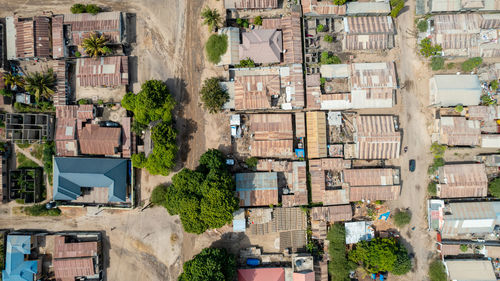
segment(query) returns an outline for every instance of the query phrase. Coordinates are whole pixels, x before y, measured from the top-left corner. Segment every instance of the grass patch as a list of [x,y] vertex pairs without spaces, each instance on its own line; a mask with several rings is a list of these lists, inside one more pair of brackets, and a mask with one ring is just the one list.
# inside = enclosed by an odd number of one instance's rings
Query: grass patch
[[26,149],[26,148],[30,147],[31,144],[30,143],[26,143],[20,142],[15,144],[17,145],[17,146],[22,149]]
[[445,281],[447,280],[447,276],[444,265],[443,264],[440,260],[435,260],[430,264],[428,273],[430,281]]
[[21,208],[23,209],[21,210],[26,214],[30,216],[58,216],[61,214],[61,210],[58,208],[50,209],[46,209],[44,205],[40,204],[35,204],[35,205]]
[[401,210],[397,212],[396,213],[394,216],[394,222],[396,226],[401,227],[402,227],[410,223],[412,217],[410,212],[408,211],[403,211]]
[[21,153],[17,153],[16,156],[17,164],[17,168],[36,168],[40,167],[39,165],[30,159],[25,156],[25,155]]
[[227,49],[228,43],[227,35],[218,35],[214,34],[209,37],[205,47],[207,55],[208,60],[212,63],[215,64],[219,63],[221,59],[221,56],[226,53]]
[[32,151],[30,151],[30,154],[34,157],[40,160],[42,160],[43,154],[43,146],[39,144],[33,144],[32,147]]

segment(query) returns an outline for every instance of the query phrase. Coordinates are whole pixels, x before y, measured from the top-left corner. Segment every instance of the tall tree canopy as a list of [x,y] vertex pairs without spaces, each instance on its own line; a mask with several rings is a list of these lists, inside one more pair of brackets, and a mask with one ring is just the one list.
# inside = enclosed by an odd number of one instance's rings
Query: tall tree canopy
[[228,171],[222,153],[212,148],[202,155],[200,159],[200,166],[195,170],[191,170],[186,168],[182,170],[172,178],[172,183],[169,187],[161,186],[157,187],[153,193],[152,200],[153,203],[164,206],[171,215],[179,215],[185,231],[198,234],[203,232],[210,228],[218,228],[223,226],[232,220],[232,214],[238,207],[238,200],[234,195],[235,184],[231,175]]
[[224,249],[206,248],[191,260],[187,261],[183,266],[183,273],[178,277],[178,281],[229,281],[234,279],[236,268],[236,261],[234,257]]

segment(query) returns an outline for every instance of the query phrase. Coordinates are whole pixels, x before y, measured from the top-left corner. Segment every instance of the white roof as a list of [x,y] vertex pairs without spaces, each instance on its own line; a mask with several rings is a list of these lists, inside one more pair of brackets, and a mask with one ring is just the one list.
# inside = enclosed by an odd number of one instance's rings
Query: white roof
[[481,137],[481,147],[484,148],[500,148],[500,134],[482,134]]
[[430,100],[431,104],[442,107],[455,106],[460,104],[463,105],[478,105],[480,102],[480,98],[482,91],[479,79],[477,75],[435,75],[429,80],[430,90]]
[[357,243],[361,241],[370,241],[374,236],[374,231],[371,227],[372,222],[362,221],[358,221],[360,222],[349,222],[345,223],[346,243],[347,244],[353,244]]
[[389,2],[348,2],[347,5],[346,15],[354,15],[359,14],[366,15],[370,14],[379,15],[385,15],[389,14],[391,10]]
[[346,78],[350,77],[350,73],[349,66],[346,64],[329,64],[325,65],[321,65],[320,70],[321,76],[325,78]]
[[491,261],[485,260],[446,260],[445,263],[448,273],[449,279],[453,280],[462,281],[497,281]]

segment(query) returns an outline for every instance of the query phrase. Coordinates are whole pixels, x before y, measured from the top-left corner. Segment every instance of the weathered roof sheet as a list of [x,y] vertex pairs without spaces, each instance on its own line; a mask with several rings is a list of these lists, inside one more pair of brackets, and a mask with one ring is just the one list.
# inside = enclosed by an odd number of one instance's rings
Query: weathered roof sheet
[[238,64],[240,60],[239,57],[240,34],[239,28],[235,27],[224,27],[218,30],[218,35],[227,35],[228,44],[226,53],[221,56],[221,60],[218,65],[234,65]]
[[72,36],[72,40],[70,41],[70,45],[77,46],[81,45],[83,39],[88,37],[92,33],[97,31],[100,34],[102,34],[108,38],[110,43],[121,43],[124,39],[123,32],[125,27],[122,21],[122,12],[102,12],[95,15],[86,13],[78,14],[64,14],[64,25],[70,25],[70,29]]
[[497,280],[493,266],[491,261],[487,260],[445,260],[447,270],[450,280],[457,280],[480,281],[493,281]]
[[354,63],[350,65],[351,71],[351,89],[355,90],[362,89],[397,89],[397,82],[395,66],[394,62],[385,62],[383,63]]
[[450,117],[452,116],[443,116],[440,120],[440,143],[446,144],[452,146],[476,146],[480,145],[481,125],[479,120],[468,120],[464,117],[460,116]]
[[63,31],[63,17],[62,15],[52,16],[52,57],[55,59],[64,57],[64,47],[65,45]]
[[473,233],[478,234],[491,233],[493,230],[495,225],[498,224],[497,219],[500,215],[500,202],[495,202],[489,201],[487,202],[471,202],[449,203],[443,215],[443,223],[440,230],[444,237],[448,236],[452,237],[463,234],[468,234]]
[[481,147],[486,148],[500,148],[500,134],[482,134],[481,137]]
[[322,1],[318,2],[317,0],[302,0],[301,2],[304,15],[345,15],[347,6],[345,5],[335,5],[330,1]]
[[77,258],[73,259],[57,259],[53,260],[52,264],[54,269],[56,280],[73,280],[77,277],[82,276],[91,276],[95,274],[94,262],[92,258]]
[[331,223],[341,221],[350,221],[352,218],[352,209],[351,205],[339,205],[337,206],[319,207],[315,207],[311,208],[311,220],[319,220],[326,221]]
[[251,142],[251,153],[253,156],[286,158],[293,156],[293,139],[292,114],[253,114],[249,116],[249,129],[253,135]]
[[395,31],[392,19],[390,16],[381,16],[377,17],[344,17],[345,32],[350,35],[363,34],[394,34]]
[[271,108],[270,100],[272,95],[280,95],[280,78],[278,73],[274,74],[263,74],[257,71],[253,71],[247,75],[237,75],[235,78],[235,110],[256,109],[262,109]]
[[395,121],[393,116],[371,115],[372,116],[362,115],[355,118],[355,124],[356,128],[355,137],[355,141],[357,142],[358,156],[359,159],[393,159],[399,157],[400,150],[401,134],[395,130]]
[[444,107],[460,105],[478,105],[480,101],[480,97],[482,92],[479,79],[477,75],[435,75],[429,80],[430,90],[430,101],[432,105]]
[[53,100],[55,107],[68,104],[67,103],[67,83],[66,62],[63,60],[54,60],[53,63],[53,67],[56,78],[56,92],[53,96]]
[[50,19],[46,17],[42,17],[38,16],[31,19],[21,19],[15,16],[14,22],[16,30],[16,57],[19,58],[48,57],[51,55],[50,28]]
[[306,112],[307,130],[307,152],[309,158],[320,158],[327,157],[326,128],[326,117],[325,112],[319,111],[315,112]]
[[91,58],[81,58],[77,59],[76,72],[77,84],[82,87],[113,86],[128,85],[128,56],[113,56],[111,57],[102,57],[97,59]]
[[284,63],[288,64],[295,63],[302,63],[302,43],[301,30],[300,13],[292,12],[291,16],[282,18],[281,21],[283,36],[283,50],[285,51],[283,55],[284,59]]
[[341,158],[325,158],[321,159],[309,160],[309,172],[311,176],[311,192],[312,202],[317,203],[321,202],[325,205],[349,204],[349,197],[348,190],[344,188],[331,190],[332,189],[326,190],[326,170],[334,170],[339,171],[345,168],[350,168],[350,162]]
[[257,268],[253,269],[238,269],[238,281],[285,281],[285,273],[284,268]]
[[236,196],[240,198],[240,206],[269,206],[270,204],[277,205],[278,203],[278,188],[277,173],[273,172],[269,172],[265,173],[239,173],[235,174],[236,188]]
[[57,259],[62,258],[86,257],[90,257],[98,255],[98,242],[71,242],[71,243],[64,241],[67,239],[63,236],[56,236],[54,242],[54,251],[53,258]]
[[121,143],[121,127],[102,127],[96,124],[88,124],[81,129],[78,133],[79,137],[79,141],[80,151],[82,154],[97,155],[109,155],[109,156],[118,154],[118,149]]
[[390,186],[395,184],[394,179],[394,173],[393,169],[389,168],[372,168],[368,169],[349,169],[343,170],[343,176],[344,182],[349,184],[350,187],[361,186]]
[[224,0],[224,7],[227,9],[273,9],[278,8],[278,0]]
[[439,183],[438,194],[441,198],[458,198],[481,197],[487,196],[488,190],[488,180],[484,164],[455,164],[451,165],[440,166],[438,170],[440,185]]
[[347,2],[347,8],[346,15],[366,15],[370,14],[375,15],[387,15],[391,12],[390,5],[388,2]]
[[283,50],[282,33],[281,31],[270,29],[261,29],[257,30],[242,33],[242,43],[239,47],[239,59],[241,60],[249,58],[258,63],[268,64],[269,63],[277,63],[281,61],[281,54]]

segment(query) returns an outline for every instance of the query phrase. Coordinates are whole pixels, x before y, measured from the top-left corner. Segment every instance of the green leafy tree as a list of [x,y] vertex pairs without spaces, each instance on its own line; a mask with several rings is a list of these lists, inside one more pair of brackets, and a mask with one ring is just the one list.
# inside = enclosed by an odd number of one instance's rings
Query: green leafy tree
[[222,22],[222,19],[220,14],[217,9],[210,9],[209,7],[206,7],[202,10],[201,15],[202,19],[203,17],[203,24],[208,26],[210,31],[214,30],[214,28],[218,28]]
[[237,65],[235,66],[239,68],[246,67],[252,68],[255,67],[255,62],[249,58],[245,59],[239,61],[241,62]]
[[431,62],[431,66],[432,70],[436,71],[442,69],[444,66],[445,59],[442,57],[432,57]]
[[323,32],[325,27],[323,26],[325,25],[319,24],[318,24],[316,28],[317,32]]
[[329,272],[331,277],[331,281],[347,281],[351,280],[349,276],[350,271],[354,269],[356,265],[354,265],[348,261],[346,253],[345,234],[345,229],[344,225],[339,223],[334,223],[331,227],[327,235],[327,239],[330,243],[329,248],[329,253],[331,260],[328,264]]
[[72,14],[74,14],[85,13],[86,11],[86,6],[84,4],[76,3],[78,4],[74,4],[71,8],[71,10],[70,8]]
[[147,160],[147,159],[144,153],[141,153],[137,154],[133,154],[131,157],[133,167],[138,168],[143,168],[146,166]]
[[223,154],[219,150],[212,149],[202,155],[199,162],[200,164],[196,170],[184,169],[173,176],[171,185],[167,188],[164,207],[166,208],[170,215],[179,215],[185,231],[187,232],[200,234],[210,228],[218,228],[223,226],[231,221],[233,212],[238,209],[239,201],[234,195],[235,184],[231,175],[227,170]]
[[201,99],[203,103],[205,108],[211,113],[217,113],[221,111],[224,105],[230,98],[228,92],[223,89],[219,83],[219,79],[216,77],[205,79],[202,87],[200,91]]
[[473,57],[475,58],[471,58],[462,63],[461,67],[464,72],[469,72],[480,66],[483,62],[482,58],[480,57]]
[[391,8],[391,15],[394,19],[395,18],[399,15],[400,11],[404,8],[404,0],[390,0]]
[[492,90],[492,91],[496,92],[498,90],[499,84],[498,80],[493,80],[490,82],[490,86]]
[[237,18],[236,22],[239,27],[247,28],[249,27],[249,23],[247,19],[239,18]]
[[430,281],[445,281],[447,280],[447,276],[446,272],[445,267],[441,261],[439,260],[435,260],[430,264],[428,273]]
[[13,96],[13,92],[8,89],[4,88],[5,89],[0,89],[0,95],[4,96],[5,97],[11,97]]
[[246,158],[245,162],[248,167],[252,169],[256,167],[258,163],[258,159],[254,157],[248,157],[250,158]]
[[430,196],[436,196],[437,194],[437,186],[436,182],[431,181],[428,185],[428,189],[427,189]]
[[86,4],[85,10],[86,12],[91,14],[94,15],[98,14],[102,9],[98,6],[94,4],[88,4],[87,6]]
[[323,64],[340,64],[341,62],[340,58],[336,56],[331,54],[328,52],[325,51],[321,53],[320,63]]
[[85,53],[91,57],[97,58],[98,57],[106,55],[112,53],[111,49],[110,48],[106,46],[108,39],[103,35],[99,36],[97,32],[94,32],[89,35],[89,37],[83,39],[81,47],[84,49]]
[[441,51],[442,51],[442,49],[441,45],[432,45],[431,41],[429,38],[425,38],[420,41],[420,52],[424,57],[428,57],[436,55]]
[[11,88],[12,89],[16,87],[22,87],[24,86],[24,82],[23,78],[19,75],[15,75],[11,73],[4,73],[3,76],[4,82],[5,80],[5,85]]
[[434,156],[436,158],[441,158],[443,157],[445,152],[447,148],[447,146],[446,145],[442,145],[437,142],[433,142],[431,145],[431,152]]
[[491,195],[497,198],[500,198],[500,178],[494,178],[489,184],[488,189]]
[[464,108],[463,109],[463,105],[456,105],[458,106],[454,106],[456,107],[454,108],[456,112],[461,113],[462,112]]
[[461,252],[467,252],[468,250],[468,246],[465,244],[461,244],[460,247]]
[[397,253],[397,257],[393,268],[392,273],[396,275],[403,275],[409,272],[412,268],[412,263],[410,258],[405,247],[401,245],[399,245],[399,249]]
[[333,37],[330,35],[325,35],[324,37],[324,41],[330,43],[334,42],[333,41]]
[[420,32],[426,32],[428,29],[428,22],[425,20],[420,20],[419,22],[418,20],[417,27]]
[[348,1],[346,0],[333,0],[333,4],[338,5],[343,5]]
[[394,216],[394,222],[396,226],[401,227],[402,227],[410,223],[411,219],[411,213],[408,211],[403,211],[399,210],[401,211],[396,212]]
[[253,23],[256,25],[260,25],[258,26],[262,25],[263,21],[261,16],[256,16],[254,19]]
[[28,73],[25,77],[25,88],[30,94],[34,95],[37,102],[40,101],[41,97],[48,99],[53,95],[55,91],[54,91],[56,83],[56,79],[52,69],[48,69],[48,71],[43,73],[39,72]]
[[224,249],[209,248],[205,248],[191,260],[186,262],[183,266],[183,273],[178,277],[178,281],[227,281],[235,279],[236,267],[236,261],[234,257]]
[[481,101],[483,105],[494,105],[496,104],[496,100],[490,97],[490,96],[486,94],[481,96]]
[[226,53],[227,49],[228,42],[227,35],[223,34],[223,35],[212,34],[209,38],[205,46],[205,47],[207,54],[207,58],[210,62],[214,64],[218,64],[221,60],[221,56]]
[[363,266],[366,271],[370,273],[376,273],[389,271],[393,271],[395,263],[397,259],[397,253],[399,249],[396,241],[392,238],[375,238],[370,241],[362,241],[356,244],[355,249],[348,254],[350,260]]

